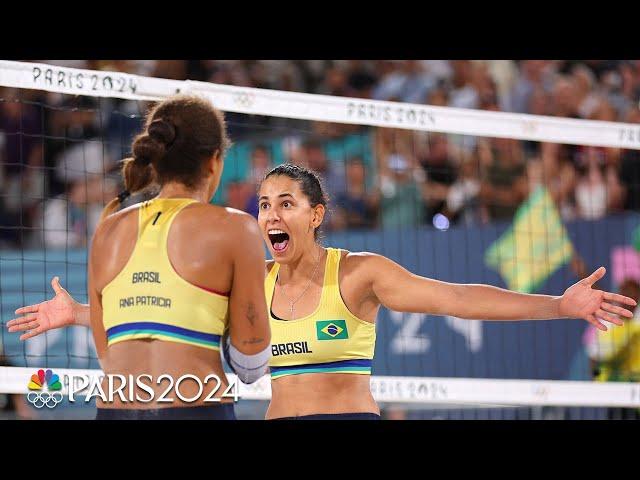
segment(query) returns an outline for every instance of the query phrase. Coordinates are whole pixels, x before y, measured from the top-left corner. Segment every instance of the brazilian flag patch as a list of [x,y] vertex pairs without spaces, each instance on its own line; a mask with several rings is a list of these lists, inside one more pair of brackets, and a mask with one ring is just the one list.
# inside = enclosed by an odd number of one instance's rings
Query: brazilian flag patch
[[322,320],[320,321],[316,321],[317,340],[328,340],[349,339],[345,320]]

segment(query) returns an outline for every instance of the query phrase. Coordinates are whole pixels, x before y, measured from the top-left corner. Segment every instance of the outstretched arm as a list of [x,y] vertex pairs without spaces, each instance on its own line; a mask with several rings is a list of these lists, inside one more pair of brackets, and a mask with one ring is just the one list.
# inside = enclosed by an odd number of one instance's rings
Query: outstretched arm
[[621,326],[622,322],[616,315],[632,318],[633,313],[629,310],[612,304],[611,301],[635,307],[636,303],[633,299],[624,296],[591,288],[593,284],[603,277],[607,270],[602,266],[589,276],[568,288],[562,296],[552,296],[519,293],[487,285],[471,284],[457,284],[438,281],[413,274],[394,262],[382,256],[369,254],[363,265],[365,276],[371,283],[371,290],[382,305],[396,311],[430,313],[440,315],[452,315],[461,318],[495,320],[523,320],[569,318],[581,318],[591,323],[601,330],[607,330],[601,319]]
[[50,283],[55,293],[53,298],[41,303],[22,307],[16,310],[15,315],[23,315],[7,322],[8,331],[12,333],[23,331],[27,332],[20,336],[20,340],[26,340],[52,329],[75,325],[90,327],[89,305],[76,302],[65,289],[60,286],[59,279],[56,275]]

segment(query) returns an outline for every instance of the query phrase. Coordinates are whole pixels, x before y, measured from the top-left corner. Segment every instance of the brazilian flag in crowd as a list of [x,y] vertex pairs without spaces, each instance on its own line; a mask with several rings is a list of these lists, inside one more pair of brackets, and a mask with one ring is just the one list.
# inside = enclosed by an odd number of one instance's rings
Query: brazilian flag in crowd
[[485,261],[488,266],[501,274],[509,289],[525,293],[535,292],[551,275],[572,258],[574,250],[554,201],[546,188],[539,186],[519,208],[515,215],[513,223],[502,236],[495,241],[485,252]]

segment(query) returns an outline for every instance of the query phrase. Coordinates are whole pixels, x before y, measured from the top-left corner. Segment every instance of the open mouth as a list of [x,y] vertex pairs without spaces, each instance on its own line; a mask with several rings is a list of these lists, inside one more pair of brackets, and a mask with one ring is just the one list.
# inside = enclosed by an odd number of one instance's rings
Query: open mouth
[[277,252],[283,252],[287,248],[289,241],[289,235],[285,232],[281,230],[277,229],[273,229],[268,231],[268,236],[273,248]]

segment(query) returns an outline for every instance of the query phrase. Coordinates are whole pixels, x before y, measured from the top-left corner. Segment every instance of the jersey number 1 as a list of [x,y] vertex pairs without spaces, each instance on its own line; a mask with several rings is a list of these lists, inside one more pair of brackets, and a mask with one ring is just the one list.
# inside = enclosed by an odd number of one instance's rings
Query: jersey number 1
[[152,224],[153,225],[155,225],[157,221],[162,213],[163,212],[157,212],[157,214]]

